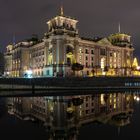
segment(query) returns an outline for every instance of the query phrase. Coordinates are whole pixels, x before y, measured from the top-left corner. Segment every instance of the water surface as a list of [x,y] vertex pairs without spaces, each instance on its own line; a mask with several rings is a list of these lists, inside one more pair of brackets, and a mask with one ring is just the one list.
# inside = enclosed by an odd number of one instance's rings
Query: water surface
[[5,97],[0,99],[0,127],[1,137],[4,137],[6,139],[28,139],[32,140],[37,138],[41,140],[79,140],[108,139],[113,140],[117,139],[121,140],[126,138],[135,140],[140,137],[139,129],[140,131],[140,98],[138,93],[116,92],[118,93],[102,93],[100,94],[96,93],[78,94],[66,96],[52,96],[30,97]]

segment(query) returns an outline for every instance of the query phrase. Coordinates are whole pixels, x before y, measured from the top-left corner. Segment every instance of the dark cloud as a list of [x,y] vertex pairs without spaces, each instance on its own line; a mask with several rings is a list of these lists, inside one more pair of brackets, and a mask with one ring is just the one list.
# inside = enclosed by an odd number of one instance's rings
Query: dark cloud
[[118,1],[112,0],[69,0],[65,1],[59,0],[23,0],[25,1],[17,0],[1,0],[0,5],[0,40],[1,50],[4,50],[4,47],[12,41],[12,37],[15,33],[17,41],[25,39],[29,37],[33,34],[39,34],[40,38],[47,31],[47,27],[46,23],[49,19],[58,14],[61,3],[63,2],[65,13],[66,15],[74,17],[79,20],[78,26],[79,30],[81,36],[87,36],[91,37],[96,36],[107,36],[118,31],[118,23],[121,22],[121,31],[127,33],[128,33],[132,36],[132,40],[135,48],[135,54],[138,56],[140,52],[139,44],[140,44],[139,38],[140,32],[140,27],[139,29],[140,21],[140,7],[139,9],[140,1],[138,0],[116,0]]

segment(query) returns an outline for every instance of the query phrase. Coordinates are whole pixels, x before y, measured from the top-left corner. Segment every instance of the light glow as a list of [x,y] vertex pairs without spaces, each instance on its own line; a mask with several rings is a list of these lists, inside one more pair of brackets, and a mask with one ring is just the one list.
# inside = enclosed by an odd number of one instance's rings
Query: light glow
[[32,70],[26,70],[24,76],[26,78],[32,78],[33,77],[33,73]]

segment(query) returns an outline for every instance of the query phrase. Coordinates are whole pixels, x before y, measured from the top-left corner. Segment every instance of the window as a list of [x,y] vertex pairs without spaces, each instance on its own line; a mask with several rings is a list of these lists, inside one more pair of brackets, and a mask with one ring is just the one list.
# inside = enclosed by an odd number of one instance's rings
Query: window
[[115,51],[114,53],[114,57],[117,57],[117,53]]
[[101,68],[104,69],[105,65],[105,58],[101,58]]
[[94,59],[94,57],[91,57],[92,62]]
[[111,58],[113,55],[111,51],[110,56]]
[[85,49],[85,53],[88,54],[88,49]]
[[86,110],[86,114],[90,113],[89,112],[89,110]]
[[70,65],[71,65],[71,59],[69,58],[67,58],[67,64]]
[[93,114],[94,110],[94,109],[92,109],[91,111]]
[[91,64],[92,67],[94,67],[93,61]]
[[91,54],[94,54],[94,50],[91,50]]
[[38,71],[38,76],[40,76],[40,71]]
[[80,53],[82,53],[82,49],[80,47],[79,52]]
[[71,46],[67,46],[66,51],[66,53],[72,53],[73,55],[73,48]]
[[88,62],[86,62],[86,67],[88,67]]
[[106,50],[104,49],[100,49],[100,55],[106,55]]
[[82,58],[81,54],[79,57],[79,61],[81,65]]
[[50,74],[48,69],[46,72],[47,76],[48,75]]
[[88,60],[88,56],[86,56],[86,60]]

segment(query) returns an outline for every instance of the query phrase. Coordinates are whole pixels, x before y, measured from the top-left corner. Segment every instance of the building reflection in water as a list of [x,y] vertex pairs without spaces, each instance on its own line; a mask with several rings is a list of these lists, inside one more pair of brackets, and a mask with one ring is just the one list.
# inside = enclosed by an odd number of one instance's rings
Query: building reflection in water
[[133,107],[134,99],[136,99],[136,95],[130,94],[114,93],[112,94],[95,94],[91,95],[71,96],[62,96],[40,97],[22,97],[10,98],[7,100],[8,110],[9,113],[14,115],[24,120],[29,120],[42,122],[50,136],[50,140],[60,139],[72,140],[76,140],[78,139],[79,129],[84,124],[93,123],[98,123],[114,125],[118,127],[118,133],[121,127],[126,125],[130,123],[130,119],[132,115],[133,111]]

